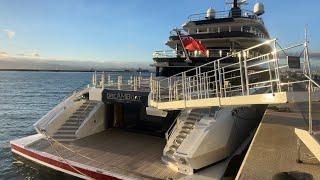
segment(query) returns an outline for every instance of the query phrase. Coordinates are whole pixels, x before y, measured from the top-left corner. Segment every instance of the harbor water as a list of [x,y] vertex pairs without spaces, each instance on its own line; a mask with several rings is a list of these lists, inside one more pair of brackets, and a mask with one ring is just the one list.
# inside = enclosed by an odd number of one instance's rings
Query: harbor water
[[[22,160],[16,156],[13,156],[10,147],[9,141],[12,140],[28,136],[36,133],[32,125],[40,118],[53,108],[67,96],[71,94],[75,89],[83,87],[90,83],[92,73],[86,72],[21,72],[9,71],[7,72],[0,72],[0,179],[52,179],[53,177],[61,179],[70,179],[71,177],[61,173],[50,171],[33,163]],[[130,73],[125,73],[125,76],[130,75]]]

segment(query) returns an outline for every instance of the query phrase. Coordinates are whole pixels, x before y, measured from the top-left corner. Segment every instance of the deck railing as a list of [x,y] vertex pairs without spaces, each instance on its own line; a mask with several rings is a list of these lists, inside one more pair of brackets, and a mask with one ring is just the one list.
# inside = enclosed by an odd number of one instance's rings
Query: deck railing
[[318,124],[317,123],[317,128],[315,130],[313,125],[312,110],[312,98],[311,100],[312,94],[311,96],[312,91],[314,91],[316,90],[312,87],[315,86],[318,88],[320,88],[320,85],[316,82],[309,76],[305,74],[305,76],[308,80],[308,115],[309,133],[315,135],[320,134],[320,125]]
[[[255,19],[259,21],[263,22],[261,18],[260,18],[255,14],[251,11],[247,10],[241,10],[241,17],[244,18],[248,18]],[[196,14],[193,14],[188,17],[188,20],[191,21],[195,21],[204,20],[208,19],[207,14],[208,13],[200,13]],[[218,19],[229,18],[231,17],[231,15],[230,11],[218,11],[214,13],[214,19]]]
[[151,86],[151,82],[153,78],[153,73],[151,73],[147,75],[143,75],[141,72],[137,75],[125,75],[122,73],[99,72],[94,72],[92,79],[92,83],[91,86],[100,88],[104,88],[120,90],[127,90],[138,91],[136,90],[145,91],[150,91]]
[[[189,57],[223,57],[228,56],[236,52],[238,52],[242,50],[240,49],[208,49],[206,53],[206,55],[204,55],[197,51],[193,52],[189,52]],[[175,58],[179,57],[181,58],[185,58],[185,56],[184,52],[180,52],[179,54],[176,50],[163,50],[161,51],[155,51],[153,54],[153,58]],[[249,58],[250,57],[253,57],[257,55],[258,53],[254,51],[252,51],[247,54]]]
[[[303,47],[303,52],[307,45],[305,42],[296,44],[286,48],[281,48],[275,38],[250,48],[237,52],[214,61],[164,79],[152,81],[152,100],[156,102],[162,102],[185,101],[212,98],[220,98],[258,94],[262,94],[268,92],[273,93],[283,91],[285,86],[289,85],[282,83],[281,78],[280,70],[288,70],[289,68],[288,64],[280,65],[280,57],[289,53],[286,51],[298,51],[297,49]],[[253,57],[249,57],[248,54],[258,48],[265,45],[269,45],[274,49],[270,52]],[[228,63],[228,58],[238,56],[238,62],[234,63]],[[308,60],[305,56],[303,64]],[[295,79],[293,82],[298,83]]]

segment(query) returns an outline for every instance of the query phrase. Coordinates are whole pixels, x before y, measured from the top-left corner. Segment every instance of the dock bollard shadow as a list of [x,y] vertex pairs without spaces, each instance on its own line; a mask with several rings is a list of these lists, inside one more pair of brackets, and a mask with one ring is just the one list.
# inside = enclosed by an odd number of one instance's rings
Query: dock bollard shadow
[[277,174],[273,176],[272,180],[314,180],[314,177],[310,174],[302,172],[296,171],[293,171],[289,172],[282,172]]

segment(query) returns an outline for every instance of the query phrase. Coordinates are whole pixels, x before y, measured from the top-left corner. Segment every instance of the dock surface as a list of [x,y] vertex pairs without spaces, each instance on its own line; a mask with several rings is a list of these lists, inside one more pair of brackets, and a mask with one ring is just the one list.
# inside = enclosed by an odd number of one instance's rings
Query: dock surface
[[[242,180],[253,179],[290,179],[289,176],[299,176],[308,177],[306,179],[313,177],[313,179],[320,179],[320,163],[307,148],[306,146],[301,143],[301,157],[302,163],[297,163],[297,137],[295,133],[295,128],[298,128],[307,130],[308,124],[308,107],[306,103],[293,103],[291,104],[275,106],[275,108],[268,108],[257,130],[254,138],[250,146],[246,156],[238,173],[237,178]],[[312,103],[312,116],[315,121],[313,124],[319,127],[320,113],[320,102]],[[314,136],[319,142],[320,136]]]

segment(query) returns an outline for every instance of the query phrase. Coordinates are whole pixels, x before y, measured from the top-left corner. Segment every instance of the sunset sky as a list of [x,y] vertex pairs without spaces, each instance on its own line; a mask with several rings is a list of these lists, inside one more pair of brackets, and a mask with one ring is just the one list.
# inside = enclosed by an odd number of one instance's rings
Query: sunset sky
[[[205,12],[209,6],[217,10],[227,10],[223,0],[181,0],[177,1],[165,0],[158,1],[148,0],[124,0],[120,1],[110,0],[14,0],[1,0],[0,5],[0,56],[13,56],[63,60],[84,61],[115,61],[120,62],[135,61],[151,63],[153,50],[159,50],[168,49],[164,44],[168,37],[171,29],[182,25],[190,14]],[[263,16],[266,25],[272,37],[277,37],[285,45],[289,43],[303,40],[304,28],[307,23],[311,34],[311,51],[320,53],[320,41],[319,0],[293,1],[264,0],[266,12]],[[251,0],[245,9],[251,9],[256,0]]]

